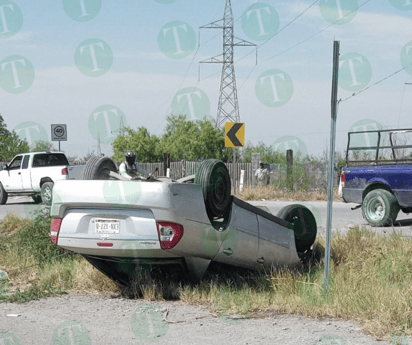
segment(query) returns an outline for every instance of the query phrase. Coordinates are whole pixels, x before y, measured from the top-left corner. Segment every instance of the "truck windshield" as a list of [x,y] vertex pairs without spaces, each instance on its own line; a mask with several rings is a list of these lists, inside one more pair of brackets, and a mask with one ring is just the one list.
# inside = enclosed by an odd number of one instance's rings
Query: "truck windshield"
[[57,166],[68,165],[70,165],[69,164],[65,155],[64,154],[54,153],[46,153],[44,154],[38,154],[34,155],[32,168],[33,167]]

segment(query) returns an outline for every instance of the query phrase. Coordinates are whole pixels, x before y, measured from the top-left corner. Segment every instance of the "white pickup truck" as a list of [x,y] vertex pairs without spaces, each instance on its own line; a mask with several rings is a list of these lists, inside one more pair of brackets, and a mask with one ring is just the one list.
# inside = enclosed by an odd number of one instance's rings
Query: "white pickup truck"
[[54,183],[59,180],[65,180],[69,179],[68,172],[68,167],[69,163],[64,153],[58,152],[35,152],[33,153],[26,153],[15,156],[11,162],[2,166],[0,173],[0,204],[6,204],[9,195],[21,195],[32,196],[33,200],[39,204],[42,200],[45,205],[51,205],[52,199],[52,191]]

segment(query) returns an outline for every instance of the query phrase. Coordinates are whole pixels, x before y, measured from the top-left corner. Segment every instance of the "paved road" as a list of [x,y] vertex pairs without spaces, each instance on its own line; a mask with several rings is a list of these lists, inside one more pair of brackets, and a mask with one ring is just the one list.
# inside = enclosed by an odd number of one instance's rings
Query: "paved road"
[[[363,220],[361,209],[351,210],[357,204],[348,204],[340,202],[333,202],[333,213],[332,230],[344,233],[351,227],[358,225],[371,229],[377,233],[388,234],[395,230],[400,231],[406,236],[412,236],[412,214],[407,215],[402,212],[399,213],[398,222],[395,227],[375,228],[370,227],[364,219]],[[0,220],[4,218],[9,213],[13,213],[22,218],[32,218],[41,207],[40,205],[34,203],[31,198],[23,197],[18,198],[10,198],[6,205],[0,205]],[[323,201],[315,201],[313,202],[298,202],[309,207],[317,218],[318,227],[320,223],[320,234],[325,233],[326,225],[327,203]],[[268,208],[271,213],[276,215],[281,208],[295,202],[285,201],[255,201],[251,203],[257,206],[264,206]]]
[[10,197],[5,205],[0,205],[0,220],[4,218],[8,213],[14,214],[21,218],[32,218],[36,210],[41,209],[41,205],[35,203],[31,197]]
[[[364,218],[363,220],[361,209],[352,210],[350,209],[358,204],[338,202],[333,202],[332,227],[332,231],[339,231],[340,233],[344,233],[348,231],[348,229],[354,226],[361,226],[370,229],[379,234],[388,234],[395,230],[402,232],[404,236],[412,237],[412,214],[407,215],[402,212],[399,213],[397,220],[397,224],[393,227],[370,227]],[[281,208],[292,203],[299,203],[305,205],[311,209],[314,214],[318,224],[321,224],[320,234],[325,233],[327,216],[327,202],[323,201],[303,202],[277,201],[253,201],[255,202],[250,202],[256,206],[266,206],[275,216]]]

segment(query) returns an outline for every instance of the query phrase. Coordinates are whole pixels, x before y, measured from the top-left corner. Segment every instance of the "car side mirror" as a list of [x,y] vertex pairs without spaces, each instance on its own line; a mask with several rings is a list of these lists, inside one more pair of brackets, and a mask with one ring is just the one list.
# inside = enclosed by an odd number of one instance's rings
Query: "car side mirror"
[[8,168],[7,164],[3,164],[2,166],[2,170],[8,170]]

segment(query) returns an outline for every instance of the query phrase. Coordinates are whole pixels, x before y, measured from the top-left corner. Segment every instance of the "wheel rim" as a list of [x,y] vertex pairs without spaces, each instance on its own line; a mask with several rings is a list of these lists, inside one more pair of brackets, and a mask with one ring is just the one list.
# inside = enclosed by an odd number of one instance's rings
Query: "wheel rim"
[[50,203],[52,199],[52,192],[51,188],[47,187],[45,188],[44,189],[43,196],[45,204],[46,203]]
[[382,220],[384,217],[386,212],[385,208],[385,204],[380,196],[379,196],[371,198],[366,204],[365,211],[365,216],[369,219],[376,222]]

